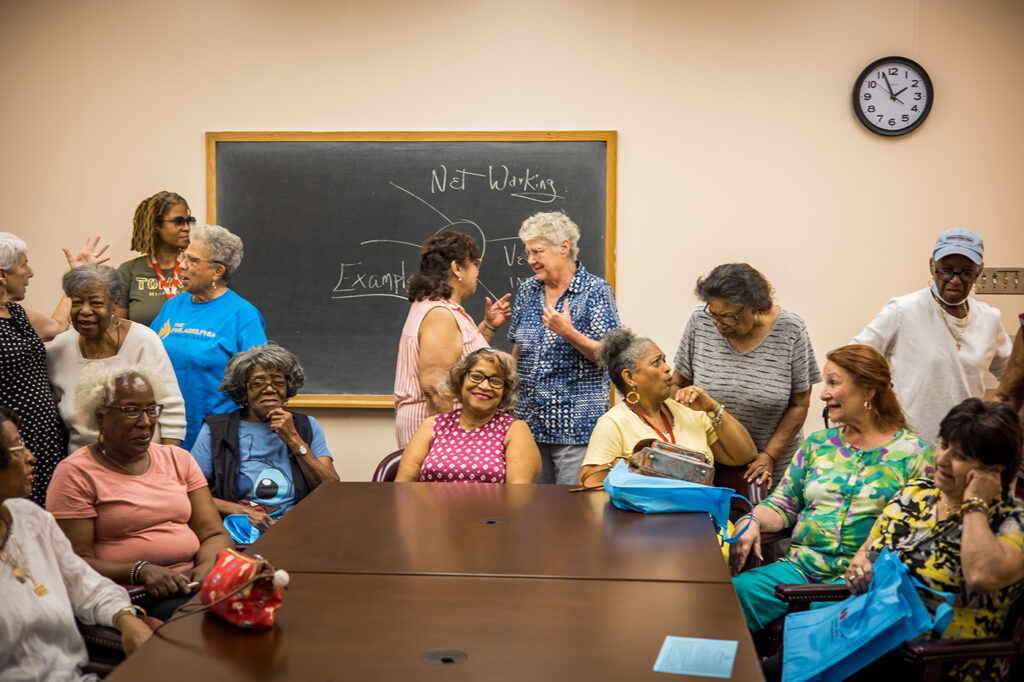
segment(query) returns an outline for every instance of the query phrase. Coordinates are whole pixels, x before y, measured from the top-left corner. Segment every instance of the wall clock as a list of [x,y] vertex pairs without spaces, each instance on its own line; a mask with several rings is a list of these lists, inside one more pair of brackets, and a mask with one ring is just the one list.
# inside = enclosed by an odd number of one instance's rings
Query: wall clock
[[921,125],[928,116],[934,100],[933,86],[927,73],[918,63],[903,57],[892,56],[879,59],[867,66],[856,79],[853,90],[853,109],[860,122],[870,131],[883,136],[899,136],[909,133]]

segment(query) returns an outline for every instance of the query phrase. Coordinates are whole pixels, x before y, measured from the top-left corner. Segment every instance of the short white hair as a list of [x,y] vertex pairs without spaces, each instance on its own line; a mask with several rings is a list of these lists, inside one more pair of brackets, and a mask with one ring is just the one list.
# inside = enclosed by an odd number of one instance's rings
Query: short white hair
[[164,379],[144,365],[129,365],[117,359],[113,362],[94,362],[89,364],[82,370],[75,394],[75,405],[79,416],[89,429],[97,431],[101,428],[96,414],[105,410],[113,404],[117,391],[119,382],[124,378],[131,375],[137,375],[144,379],[152,389],[157,402],[167,394]]
[[554,212],[541,212],[535,214],[523,222],[518,235],[523,243],[533,240],[540,240],[558,249],[563,241],[568,240],[570,244],[569,260],[576,263],[579,251],[578,244],[580,236],[580,231],[577,225],[564,213],[560,211]]
[[242,239],[225,228],[217,225],[199,225],[191,230],[189,239],[202,241],[208,245],[210,252],[210,259],[225,266],[225,279],[229,280],[243,260],[244,250]]
[[17,266],[20,256],[27,252],[27,246],[24,241],[12,233],[6,232],[0,232],[0,269],[7,271],[13,270]]

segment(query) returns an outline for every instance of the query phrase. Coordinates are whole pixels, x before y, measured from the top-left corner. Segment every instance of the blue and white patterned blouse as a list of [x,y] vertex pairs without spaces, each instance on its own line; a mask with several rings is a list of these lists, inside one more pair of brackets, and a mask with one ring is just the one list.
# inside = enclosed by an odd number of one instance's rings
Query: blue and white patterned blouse
[[[514,417],[525,420],[537,442],[563,445],[587,443],[598,418],[609,408],[609,379],[606,371],[592,362],[556,333],[546,328],[542,321],[545,294],[543,283],[535,278],[522,284],[517,293],[508,331],[508,339],[517,345],[519,351],[518,370],[522,381]],[[579,263],[577,273],[554,307],[563,311],[566,304],[574,327],[590,339],[599,340],[607,333],[620,325],[612,289],[607,282],[587,272]]]

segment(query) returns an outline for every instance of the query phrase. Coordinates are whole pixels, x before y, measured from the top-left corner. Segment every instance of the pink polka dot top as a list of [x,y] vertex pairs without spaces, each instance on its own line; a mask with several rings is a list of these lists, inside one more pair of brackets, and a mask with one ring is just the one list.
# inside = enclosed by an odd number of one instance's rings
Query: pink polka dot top
[[461,412],[460,408],[435,417],[432,443],[420,470],[420,481],[445,482],[474,482],[503,483],[505,479],[505,461],[504,440],[507,432],[514,420],[512,416],[503,412],[498,413],[486,424],[470,431],[464,430],[459,423]]

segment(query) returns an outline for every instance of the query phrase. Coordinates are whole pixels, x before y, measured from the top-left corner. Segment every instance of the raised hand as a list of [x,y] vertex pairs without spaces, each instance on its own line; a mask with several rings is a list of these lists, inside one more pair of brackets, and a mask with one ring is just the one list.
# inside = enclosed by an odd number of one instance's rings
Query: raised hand
[[94,237],[88,237],[84,240],[79,252],[73,255],[67,248],[61,248],[71,269],[73,269],[89,264],[103,264],[111,259],[108,257],[102,257],[103,253],[110,247],[108,243],[99,248],[98,247],[101,237],[98,236]]
[[570,334],[574,329],[572,324],[571,315],[564,301],[562,305],[563,310],[556,310],[554,306],[549,305],[545,307],[542,318],[544,326],[564,338]]
[[484,322],[490,327],[496,329],[506,323],[511,315],[511,307],[509,303],[512,294],[508,293],[493,303],[489,297],[485,297],[485,313]]

